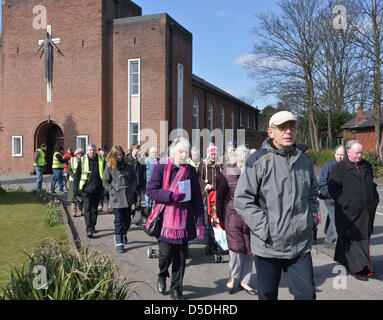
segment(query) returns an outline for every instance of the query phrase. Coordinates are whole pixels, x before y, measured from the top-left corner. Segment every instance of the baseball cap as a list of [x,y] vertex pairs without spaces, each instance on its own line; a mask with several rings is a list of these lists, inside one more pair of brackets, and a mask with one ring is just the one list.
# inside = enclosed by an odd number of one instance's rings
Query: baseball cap
[[281,111],[276,113],[270,118],[269,125],[270,128],[272,125],[276,125],[277,126],[289,121],[297,121],[296,117],[291,112],[287,111]]

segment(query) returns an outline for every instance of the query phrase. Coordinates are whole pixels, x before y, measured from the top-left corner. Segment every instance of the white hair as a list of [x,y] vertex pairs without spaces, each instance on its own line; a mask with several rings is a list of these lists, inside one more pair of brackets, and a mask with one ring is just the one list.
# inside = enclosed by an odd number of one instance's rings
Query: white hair
[[238,163],[242,163],[246,161],[250,154],[250,150],[244,145],[239,145],[233,155],[229,158],[229,162],[234,165]]
[[149,154],[154,153],[158,154],[157,153],[157,149],[155,147],[151,147],[149,150]]
[[346,150],[349,150],[354,144],[358,144],[362,146],[364,149],[364,146],[362,142],[358,140],[354,139],[353,140],[349,140],[346,145]]
[[193,146],[191,150],[192,153],[196,153],[200,154],[200,152],[199,148],[198,148],[195,146]]
[[169,147],[169,156],[173,158],[180,144],[184,145],[189,151],[190,149],[190,144],[188,140],[183,137],[179,137],[175,138]]

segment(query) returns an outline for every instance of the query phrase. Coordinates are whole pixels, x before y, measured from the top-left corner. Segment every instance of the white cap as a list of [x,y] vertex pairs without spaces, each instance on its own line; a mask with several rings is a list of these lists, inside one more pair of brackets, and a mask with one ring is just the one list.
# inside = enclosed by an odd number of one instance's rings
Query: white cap
[[276,125],[277,126],[289,121],[297,121],[296,117],[290,112],[288,111],[281,111],[276,113],[270,118],[269,125],[270,128],[272,125]]

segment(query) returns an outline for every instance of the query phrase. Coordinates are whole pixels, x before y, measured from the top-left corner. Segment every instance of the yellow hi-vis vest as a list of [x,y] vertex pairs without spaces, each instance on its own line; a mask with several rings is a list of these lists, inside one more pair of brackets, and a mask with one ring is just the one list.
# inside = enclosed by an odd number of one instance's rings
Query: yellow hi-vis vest
[[45,154],[43,150],[41,149],[37,149],[35,150],[39,152],[38,164],[34,163],[34,166],[37,166],[42,167],[46,165],[45,156]]
[[[81,158],[81,162],[82,170],[80,182],[79,186],[79,190],[82,190],[88,178],[89,173],[91,173],[89,170],[89,158],[86,154],[85,156]],[[98,158],[99,172],[101,180],[103,180],[103,175],[104,169],[103,165],[104,163],[104,159],[97,155]]]
[[61,163],[56,157],[59,153],[60,154],[59,152],[55,152],[53,156],[52,168],[55,169],[63,169],[65,167],[65,163]]
[[[72,157],[70,161],[70,166],[73,172],[74,175],[78,166],[78,158],[75,156],[76,157]],[[73,177],[71,176],[69,176],[69,181],[74,181]]]

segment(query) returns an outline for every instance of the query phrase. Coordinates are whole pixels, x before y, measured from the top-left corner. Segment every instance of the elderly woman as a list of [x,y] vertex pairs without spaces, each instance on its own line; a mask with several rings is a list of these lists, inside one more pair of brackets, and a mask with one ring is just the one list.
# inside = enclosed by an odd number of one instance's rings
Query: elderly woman
[[127,244],[127,232],[130,226],[131,212],[130,206],[131,207],[133,200],[133,190],[135,190],[135,183],[136,178],[133,170],[133,166],[126,159],[125,154],[121,146],[114,146],[106,157],[106,167],[104,171],[103,182],[105,190],[109,195],[109,207],[113,209],[114,216],[115,236],[115,241],[116,251],[120,253],[124,252],[124,244]]
[[241,145],[230,158],[226,170],[222,171],[218,181],[217,200],[217,215],[220,220],[224,222],[229,250],[229,270],[230,278],[226,286],[229,290],[230,294],[234,293],[236,280],[239,280],[238,287],[252,295],[257,294],[255,290],[249,286],[251,280],[253,259],[251,254],[250,245],[250,229],[244,222],[241,217],[234,209],[234,195],[242,167],[249,155],[249,151],[246,147]]
[[81,160],[81,159],[84,155],[84,151],[82,148],[78,148],[75,152],[73,157],[71,157],[69,162],[68,164],[68,168],[67,172],[69,176],[69,183],[68,190],[67,201],[71,203],[71,206],[72,216],[75,217],[77,216],[78,211],[81,217],[83,214],[82,210],[83,210],[82,202],[79,202],[75,195],[73,191],[74,187],[74,175],[76,171],[78,164]]
[[[172,265],[171,283],[170,287],[171,297],[174,300],[184,300],[182,293],[182,286],[188,248],[188,241],[193,240],[196,236],[196,224],[198,228],[199,237],[201,240],[205,232],[203,215],[204,210],[198,178],[195,168],[187,164],[189,153],[190,143],[184,138],[176,138],[171,145],[169,149],[169,158],[166,164],[159,163],[154,166],[151,177],[146,189],[146,195],[150,198],[154,200],[156,204],[151,215],[148,220],[147,227],[157,215],[160,207],[160,212],[163,216],[163,223],[161,233],[158,238],[159,252],[159,271],[157,284],[157,288],[160,293],[164,294],[166,290],[166,277],[169,277],[168,267]],[[184,190],[187,192],[180,192],[180,183],[184,181],[190,184],[190,190]]]

